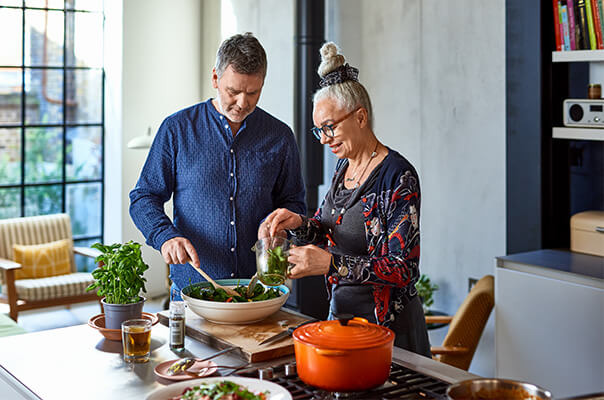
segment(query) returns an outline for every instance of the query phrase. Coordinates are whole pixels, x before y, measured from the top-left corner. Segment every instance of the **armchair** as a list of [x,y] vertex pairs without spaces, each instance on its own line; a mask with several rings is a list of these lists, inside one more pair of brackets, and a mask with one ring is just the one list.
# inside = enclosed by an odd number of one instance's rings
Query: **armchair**
[[449,324],[449,329],[441,346],[432,346],[431,351],[435,359],[461,369],[468,370],[485,326],[494,305],[494,276],[486,275],[477,282],[458,309],[454,316],[426,316],[426,323],[442,323]]
[[0,282],[2,289],[0,296],[0,303],[5,303],[9,305],[9,316],[17,322],[18,313],[22,311],[61,305],[65,305],[96,300],[101,302],[95,292],[85,292],[86,287],[94,281],[90,273],[77,272],[74,254],[78,254],[95,258],[98,254],[97,250],[81,247],[72,247],[70,268],[72,273],[55,276],[32,279],[15,279],[15,271],[20,269],[21,265],[13,261],[13,244],[30,245],[47,243],[64,239],[73,240],[72,235],[70,217],[66,213],[49,215],[8,219],[0,220]]

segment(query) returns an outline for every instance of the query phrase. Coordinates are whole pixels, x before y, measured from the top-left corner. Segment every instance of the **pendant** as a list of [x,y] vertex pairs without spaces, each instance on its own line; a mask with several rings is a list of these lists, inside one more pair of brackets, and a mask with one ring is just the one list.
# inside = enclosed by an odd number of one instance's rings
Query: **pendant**
[[340,214],[344,214],[346,211],[345,207],[344,209],[343,207],[340,212]]

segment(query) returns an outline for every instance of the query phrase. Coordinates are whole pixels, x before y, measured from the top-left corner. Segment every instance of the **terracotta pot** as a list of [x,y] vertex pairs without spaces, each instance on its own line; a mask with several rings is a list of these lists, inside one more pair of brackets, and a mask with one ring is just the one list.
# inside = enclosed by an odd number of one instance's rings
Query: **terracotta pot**
[[295,330],[293,334],[297,372],[301,380],[310,385],[321,389],[333,392],[349,392],[366,390],[383,384],[389,376],[395,335],[390,329],[371,323],[364,319],[347,316],[341,316],[339,320],[323,321],[305,325]]

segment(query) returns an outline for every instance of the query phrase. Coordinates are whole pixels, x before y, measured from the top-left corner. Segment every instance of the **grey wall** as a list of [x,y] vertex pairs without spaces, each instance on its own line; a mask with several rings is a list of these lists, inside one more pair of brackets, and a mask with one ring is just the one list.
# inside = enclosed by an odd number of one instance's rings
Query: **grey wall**
[[[479,278],[494,271],[494,256],[505,254],[505,7],[504,0],[467,0],[448,2],[433,0],[376,1],[364,0],[330,0],[328,8],[328,39],[337,42],[350,62],[360,67],[360,80],[366,85],[374,103],[376,135],[386,144],[406,156],[416,167],[420,175],[422,194],[421,224],[422,246],[420,269],[441,286],[435,296],[434,308],[454,314],[467,294],[469,277]],[[482,376],[494,375],[494,352],[493,323],[491,317],[470,370]],[[430,332],[432,344],[440,344],[446,330]]]

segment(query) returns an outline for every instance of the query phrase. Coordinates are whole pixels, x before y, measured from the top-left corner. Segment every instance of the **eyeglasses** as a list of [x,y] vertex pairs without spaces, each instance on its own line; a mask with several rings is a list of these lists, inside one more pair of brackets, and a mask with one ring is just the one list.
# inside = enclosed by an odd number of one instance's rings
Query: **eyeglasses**
[[334,137],[335,135],[334,130],[337,124],[342,122],[351,116],[360,109],[360,106],[344,116],[340,119],[329,124],[326,124],[319,128],[317,127],[311,127],[311,131],[315,137],[319,140],[321,139],[321,133],[329,137]]

